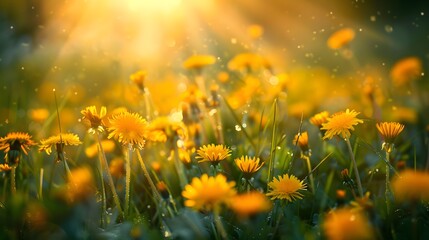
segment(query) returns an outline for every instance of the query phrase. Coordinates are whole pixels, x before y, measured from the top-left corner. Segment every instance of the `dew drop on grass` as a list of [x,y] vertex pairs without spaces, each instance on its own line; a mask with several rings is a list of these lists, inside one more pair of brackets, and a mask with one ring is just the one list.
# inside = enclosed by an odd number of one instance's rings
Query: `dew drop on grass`
[[240,126],[239,125],[235,125],[235,130],[239,132],[240,131],[242,130]]

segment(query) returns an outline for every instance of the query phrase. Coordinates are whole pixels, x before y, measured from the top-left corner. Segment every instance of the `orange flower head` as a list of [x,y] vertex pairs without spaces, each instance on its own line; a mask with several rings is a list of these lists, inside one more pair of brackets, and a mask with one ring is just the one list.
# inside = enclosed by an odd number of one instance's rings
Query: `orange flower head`
[[423,73],[421,60],[419,58],[415,57],[409,57],[402,59],[395,63],[392,68],[390,74],[392,80],[395,86],[399,87],[404,85],[411,81],[418,79],[422,74]]
[[183,66],[186,69],[192,69],[201,70],[203,67],[214,64],[216,62],[216,58],[214,56],[210,55],[195,55],[190,57],[184,61]]
[[218,164],[219,162],[224,160],[232,154],[230,154],[231,150],[230,149],[221,144],[220,145],[210,144],[209,145],[205,145],[201,147],[197,150],[197,157],[195,158],[201,159],[197,162],[209,162],[213,164]]
[[308,141],[308,132],[307,131],[300,133],[294,136],[293,144],[297,144],[300,147],[301,151],[306,152],[309,150]]
[[334,114],[328,118],[326,123],[322,124],[321,130],[326,130],[325,134],[323,139],[331,139],[335,136],[340,136],[343,138],[349,138],[351,134],[350,131],[354,131],[354,126],[358,124],[364,122],[356,117],[360,113],[353,110],[348,109],[344,112],[339,112]]
[[376,127],[379,132],[383,138],[384,140],[383,146],[382,148],[386,151],[390,152],[393,150],[394,142],[394,141],[399,134],[403,131],[404,127],[404,125],[397,122],[382,122],[376,124]]
[[17,132],[9,132],[5,137],[1,138],[0,139],[0,150],[2,150],[6,153],[5,158],[7,162],[16,163],[20,162],[19,161],[20,154],[23,153],[26,155],[28,155],[27,151],[31,148],[30,147],[36,144],[31,138],[33,137],[28,134],[29,133]]
[[324,111],[317,114],[310,118],[310,121],[311,123],[319,128],[321,128],[323,124],[327,122],[329,116],[329,112],[325,111]]
[[272,207],[271,201],[262,193],[255,191],[250,192],[238,195],[233,198],[230,205],[231,209],[242,218],[247,218],[256,215],[256,214],[270,211]]
[[82,119],[81,119],[83,123],[89,127],[89,128],[88,132],[94,134],[95,134],[96,131],[103,132],[105,127],[104,120],[105,115],[106,117],[106,107],[104,106],[101,107],[100,113],[99,114],[95,106],[89,106],[81,111],[82,116],[83,115]]
[[220,174],[214,177],[210,177],[206,174],[203,174],[200,178],[194,177],[190,184],[186,185],[184,190],[182,191],[182,195],[185,199],[185,206],[192,208],[196,210],[211,211],[218,212],[223,204],[229,205],[232,198],[236,195],[236,191],[234,188],[236,182],[228,182],[225,176],[221,175]]
[[302,199],[303,195],[300,191],[306,190],[306,184],[293,175],[284,174],[283,176],[278,176],[278,179],[274,178],[268,185],[270,188],[269,192],[266,195],[271,197],[272,200],[277,199],[282,199],[292,202],[298,199]]
[[133,83],[137,85],[138,88],[142,91],[144,91],[145,87],[145,83],[144,85],[147,76],[147,72],[145,71],[141,71],[141,70],[137,72],[131,75],[130,74],[130,79]]
[[354,38],[355,37],[355,33],[353,29],[349,28],[343,28],[333,33],[328,39],[327,43],[328,47],[334,50],[340,49],[344,47],[350,43]]
[[144,146],[146,138],[148,134],[147,124],[146,120],[137,113],[122,112],[113,116],[110,120],[110,126],[108,129],[110,132],[107,138],[114,138],[124,145],[130,145],[135,148],[142,149]]
[[242,158],[236,158],[234,161],[236,165],[243,174],[245,178],[249,179],[250,178],[264,165],[264,162],[260,162],[260,160],[259,158],[244,156],[240,157]]
[[361,211],[357,211],[349,208],[340,208],[330,212],[325,216],[323,224],[323,229],[327,239],[332,240],[341,240],[345,239],[356,240],[366,240],[375,239],[374,231],[369,222],[369,219]]
[[404,170],[399,176],[394,178],[391,183],[392,188],[395,197],[398,202],[404,202],[408,201],[411,202],[420,200],[425,201],[429,201],[429,174],[428,172],[409,170]]

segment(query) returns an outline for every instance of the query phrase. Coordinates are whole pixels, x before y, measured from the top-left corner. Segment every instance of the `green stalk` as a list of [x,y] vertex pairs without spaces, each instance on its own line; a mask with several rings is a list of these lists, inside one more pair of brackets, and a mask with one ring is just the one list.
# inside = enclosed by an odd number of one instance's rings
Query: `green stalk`
[[104,171],[108,179],[108,184],[113,196],[114,201],[119,213],[119,216],[123,216],[124,213],[123,213],[119,199],[118,195],[116,191],[112,176],[111,175],[108,168],[108,163],[106,157],[98,132],[96,134],[96,139],[98,143],[99,150],[100,164],[105,171]]
[[100,154],[99,155],[99,161],[98,172],[98,176],[100,179],[100,183],[102,191],[102,196],[101,194],[102,199],[102,203],[101,220],[101,226],[103,229],[106,225],[107,218],[106,215],[107,211],[106,194],[105,186],[104,182],[104,178],[102,170],[102,160]]
[[363,190],[360,177],[359,174],[356,161],[354,155],[350,142],[349,138],[345,138],[350,156],[351,157],[354,169],[357,183],[358,187],[358,189],[360,197],[363,197]]
[[181,188],[183,189],[185,185],[189,184],[188,183],[183,166],[179,158],[179,154],[177,145],[175,143],[174,145],[174,155],[175,167],[178,175]]
[[216,111],[213,115],[214,121],[214,129],[216,134],[217,140],[219,144],[224,144],[224,140],[223,131],[222,123],[220,114],[219,109],[216,109]]
[[145,106],[145,110],[146,120],[150,121],[151,119],[151,111],[150,100],[149,95],[150,97],[149,90],[145,88],[144,87],[143,94],[144,102]]
[[40,200],[43,200],[43,186],[44,168],[41,168],[40,171],[39,182],[38,195]]
[[129,212],[130,196],[130,192],[131,172],[131,160],[132,146],[129,144],[128,144],[126,149],[125,150],[125,170],[126,174],[125,193],[125,204],[124,215],[127,216],[128,216]]
[[227,239],[227,234],[223,225],[220,218],[219,214],[219,210],[214,210],[214,219],[215,225],[222,239]]
[[[225,104],[230,111],[232,116],[234,119],[237,125],[242,126],[242,122],[241,121],[233,109],[225,98],[225,97],[222,96],[223,99]],[[257,148],[257,147],[253,141],[251,137],[247,131],[246,128],[241,128],[241,133],[242,131],[245,137],[249,142],[254,150],[258,149]]]
[[11,169],[11,193],[14,194],[16,193],[16,166],[13,166]]
[[157,189],[149,174],[141,156],[140,151],[137,151],[137,156],[144,174],[144,175],[148,181],[150,186],[152,190],[155,195],[156,196],[154,196],[156,200],[161,200],[162,198],[157,190]]
[[67,162],[65,158],[63,160],[64,162],[64,166],[66,175],[68,178],[71,174],[71,172]]
[[315,191],[314,178],[312,172],[311,164],[310,159],[310,157],[306,155],[303,155],[303,156],[306,161],[307,166],[309,174],[310,183],[311,189],[314,195]]
[[[386,206],[387,212],[387,217],[390,213],[390,170],[389,165],[386,164],[386,170],[385,195]],[[390,154],[388,150],[386,150],[386,161],[389,162],[390,162]]]
[[272,179],[274,170],[274,164],[276,148],[276,144],[275,140],[276,134],[276,123],[277,105],[277,99],[274,100],[273,109],[273,122],[272,133],[271,146],[270,153],[271,151],[269,162],[268,174],[267,183],[267,191],[268,189],[268,183],[270,183]]

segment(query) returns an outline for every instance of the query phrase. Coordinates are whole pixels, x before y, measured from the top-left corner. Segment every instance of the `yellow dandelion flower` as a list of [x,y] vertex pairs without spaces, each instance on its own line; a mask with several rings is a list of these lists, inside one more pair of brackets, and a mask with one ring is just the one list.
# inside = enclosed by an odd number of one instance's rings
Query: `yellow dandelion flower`
[[374,232],[369,222],[369,219],[362,212],[353,210],[349,208],[341,208],[330,212],[325,216],[323,224],[323,229],[326,236],[329,240],[341,240],[345,239],[356,240],[364,240],[375,239]]
[[270,200],[262,193],[256,191],[252,191],[247,193],[241,194],[234,197],[231,201],[230,208],[237,214],[242,218],[246,218],[255,215],[259,213],[267,212],[272,209],[272,204]]
[[254,25],[250,25],[247,29],[248,34],[251,38],[255,39],[260,38],[263,34],[264,30],[262,26],[257,24],[252,24]]
[[182,121],[173,121],[170,117],[162,116],[163,117],[158,117],[149,123],[148,130],[148,140],[155,142],[166,142],[168,138],[172,139],[176,136],[184,140],[187,136],[187,130],[185,126]]
[[310,119],[310,123],[311,123],[319,128],[321,128],[323,124],[327,122],[328,121],[329,113],[330,112],[325,111],[321,111],[323,112],[318,113],[312,117]]
[[179,158],[183,164],[185,164],[188,168],[191,163],[191,155],[194,151],[195,153],[195,148],[187,149],[179,148],[178,150],[178,154]]
[[83,123],[89,127],[89,132],[93,134],[95,133],[95,131],[103,132],[104,130],[105,125],[103,121],[107,111],[105,106],[102,106],[99,114],[95,106],[89,106],[82,110],[81,113],[83,115],[82,120]]
[[355,33],[353,29],[349,28],[344,28],[335,32],[328,38],[327,43],[328,47],[334,50],[340,49],[347,45],[348,44],[354,39],[355,35]]
[[62,144],[63,145],[78,145],[82,144],[82,143],[77,135],[72,133],[66,133],[64,134],[59,134],[55,136],[52,136],[46,139],[40,140],[39,152],[40,151],[44,151],[49,155],[51,154],[52,150],[52,146],[56,146],[58,149],[58,145]]
[[0,172],[4,172],[9,171],[13,168],[6,163],[4,164],[0,164]]
[[255,95],[259,94],[261,90],[261,80],[252,76],[247,76],[244,80],[244,85],[230,94],[227,99],[228,103],[230,104],[232,108],[236,109],[243,106],[247,104],[254,98],[255,98]]
[[389,152],[393,150],[394,141],[397,136],[403,131],[404,127],[404,125],[397,122],[382,122],[376,124],[376,127],[379,132],[383,138],[384,142],[382,148],[383,149]]
[[391,183],[395,198],[398,202],[411,201],[409,202],[420,200],[429,201],[429,174],[428,172],[409,170],[404,170],[399,176],[394,178]]
[[293,144],[297,144],[303,152],[307,152],[309,150],[308,141],[308,132],[306,131],[299,134],[295,135],[293,142]]
[[0,150],[2,150],[6,153],[5,158],[8,162],[16,163],[19,157],[21,152],[22,152],[26,155],[28,155],[27,151],[31,148],[30,147],[36,144],[31,138],[33,137],[28,134],[29,133],[17,132],[11,132],[4,136],[6,137],[0,138]]
[[235,183],[234,181],[228,182],[225,176],[219,174],[215,177],[210,177],[206,174],[203,174],[200,178],[194,177],[190,184],[186,185],[184,190],[182,191],[182,195],[185,199],[185,206],[192,208],[196,210],[211,211],[218,212],[223,204],[229,205],[231,200],[236,194],[236,190],[234,189]]
[[303,195],[300,191],[306,190],[306,184],[293,175],[284,174],[283,176],[278,176],[278,179],[275,178],[268,184],[271,189],[266,195],[271,197],[272,200],[277,199],[285,199],[290,202],[291,202],[297,199],[302,199]]
[[110,125],[111,125],[108,129],[110,132],[107,138],[114,138],[124,145],[130,144],[134,147],[141,149],[143,148],[145,143],[145,139],[148,133],[147,126],[147,122],[137,113],[122,112],[114,116],[110,120]]
[[109,164],[109,171],[112,176],[118,178],[123,178],[121,177],[125,176],[125,162],[123,158],[118,157],[113,159],[112,159]]
[[217,79],[222,83],[226,83],[228,82],[230,77],[228,73],[224,71],[222,71],[217,74]]
[[259,158],[246,156],[242,156],[241,158],[236,158],[234,161],[236,165],[239,169],[244,175],[245,178],[249,178],[261,168],[264,164],[264,162],[261,162]]
[[228,68],[233,71],[252,70],[257,70],[264,67],[270,69],[271,65],[268,60],[263,57],[260,55],[252,53],[242,53],[235,55],[228,63]]
[[[157,173],[159,173],[161,169],[161,165],[160,161],[155,161],[151,163],[151,168]],[[173,150],[172,152],[174,152]]]
[[139,89],[143,91],[145,89],[144,85],[147,74],[147,72],[145,71],[139,71],[131,75],[130,76],[130,80],[135,84],[136,84]]
[[409,82],[417,79],[420,77],[423,71],[422,68],[422,64],[420,59],[416,57],[409,57],[402,59],[395,63],[392,68],[390,74],[391,78],[393,82],[396,86],[400,86],[404,85]]
[[43,108],[36,108],[38,109],[33,109],[29,110],[28,114],[30,118],[31,119],[36,122],[43,123],[49,116],[49,111],[47,109]]
[[404,125],[397,122],[380,122],[382,123],[377,123],[376,126],[379,132],[382,136],[385,142],[388,143],[393,143],[396,137],[403,131],[404,127]]
[[[85,154],[88,158],[92,158],[98,155],[98,143],[94,143],[86,148],[85,150]],[[115,148],[115,142],[111,140],[102,140],[101,143],[104,152],[107,153],[113,152],[113,151]]]
[[322,130],[326,130],[325,134],[323,139],[331,139],[337,135],[343,138],[349,138],[351,134],[350,131],[354,130],[354,126],[358,124],[364,122],[356,117],[360,113],[353,110],[348,109],[344,112],[339,112],[334,114],[328,118],[326,123],[322,124]]
[[197,155],[199,155],[195,158],[202,159],[197,162],[209,162],[213,164],[217,164],[221,161],[225,159],[229,156],[231,155],[231,150],[221,144],[220,145],[208,144],[210,145],[205,145],[201,147],[197,150]]
[[204,94],[203,93],[198,87],[197,85],[193,84],[192,84],[188,86],[185,92],[184,91],[181,97],[183,101],[190,104],[196,102],[197,102],[205,98]]
[[68,190],[66,195],[70,202],[74,202],[78,200],[84,199],[94,194],[96,189],[94,183],[92,173],[89,168],[85,167],[80,167],[82,168],[77,168],[72,170],[68,178],[67,185]]
[[214,64],[216,62],[216,58],[214,56],[208,55],[195,55],[190,57],[184,61],[183,66],[186,69],[194,69],[199,70],[206,66]]

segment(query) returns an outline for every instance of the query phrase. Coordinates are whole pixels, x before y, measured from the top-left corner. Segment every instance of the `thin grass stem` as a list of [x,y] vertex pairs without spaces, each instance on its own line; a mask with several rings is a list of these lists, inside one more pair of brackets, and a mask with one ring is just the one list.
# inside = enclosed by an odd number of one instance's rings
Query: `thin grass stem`
[[350,142],[349,138],[345,138],[345,139],[348,149],[350,156],[351,160],[352,158],[352,163],[354,168],[356,179],[358,187],[358,189],[360,197],[363,197],[363,190],[361,180],[359,174],[358,167],[357,169],[357,164],[355,158]]

